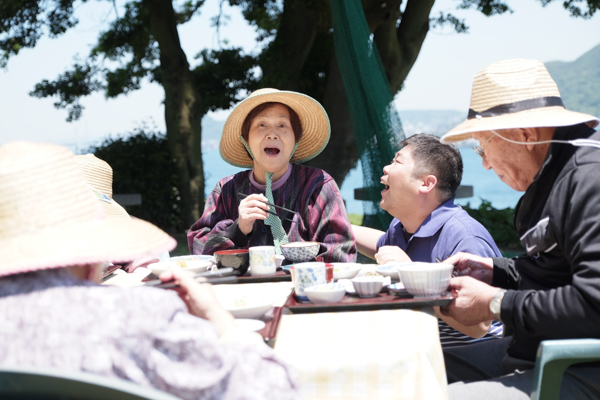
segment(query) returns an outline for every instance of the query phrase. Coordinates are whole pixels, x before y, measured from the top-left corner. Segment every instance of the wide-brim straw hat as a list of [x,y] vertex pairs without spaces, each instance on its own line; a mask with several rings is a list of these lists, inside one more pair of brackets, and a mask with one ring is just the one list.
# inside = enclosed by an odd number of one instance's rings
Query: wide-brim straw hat
[[508,129],[525,128],[570,126],[585,123],[592,128],[598,126],[599,120],[594,116],[572,111],[565,109],[557,86],[542,62],[537,60],[519,59],[499,61],[484,68],[476,74],[473,84],[468,119],[441,137],[444,143],[461,141],[471,138],[473,132]]
[[231,113],[225,122],[219,146],[221,157],[228,163],[241,168],[252,168],[254,164],[241,140],[242,126],[249,113],[255,108],[263,103],[274,102],[285,104],[295,111],[299,117],[303,132],[297,148],[290,161],[295,164],[305,162],[317,156],[326,146],[329,140],[331,131],[329,119],[325,110],[320,103],[308,96],[300,93],[288,91],[282,91],[270,88],[256,90],[249,97],[238,104]]
[[82,171],[87,182],[93,190],[94,194],[103,208],[108,217],[131,218],[124,208],[114,201],[112,197],[113,169],[107,162],[98,158],[93,154],[87,154],[85,155],[76,155],[75,158],[79,166]]
[[105,262],[124,262],[172,250],[176,244],[175,240],[154,225],[138,219],[107,218],[94,196],[70,150],[59,145],[22,142],[13,142],[0,147],[0,276],[37,270]]

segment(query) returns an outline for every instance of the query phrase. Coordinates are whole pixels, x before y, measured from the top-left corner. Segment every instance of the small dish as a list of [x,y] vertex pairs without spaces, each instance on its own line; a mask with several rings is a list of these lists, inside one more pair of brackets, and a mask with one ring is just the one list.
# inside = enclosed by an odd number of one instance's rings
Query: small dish
[[266,312],[272,308],[272,302],[260,302],[256,303],[252,303],[249,305],[242,305],[236,304],[223,307],[228,311],[237,319],[259,319],[263,317]]
[[317,285],[305,288],[304,291],[308,298],[312,303],[336,303],[340,301],[344,296],[346,294],[346,290],[344,285],[336,283],[329,283],[327,284]]
[[394,280],[398,281],[400,279],[397,267],[400,264],[393,263],[389,263],[391,264],[378,265],[375,269],[376,272],[384,276],[389,276]]
[[234,274],[239,276],[243,275],[248,271],[249,265],[249,249],[231,249],[229,250],[216,251],[214,254],[215,260],[218,268],[227,268],[229,267],[234,269]]
[[403,283],[402,282],[399,282],[386,286],[389,292],[395,294],[399,296],[411,296],[411,295],[406,289]]
[[262,329],[266,326],[265,322],[262,321],[257,319],[235,319],[235,324],[239,327],[245,330],[252,331],[258,331]]
[[158,276],[162,273],[168,270],[179,269],[185,270],[194,273],[204,272],[205,271],[212,267],[212,261],[192,258],[175,257],[165,261],[150,264],[146,267],[155,275]]
[[355,277],[359,272],[362,268],[362,264],[354,263],[330,263],[334,265],[333,274],[333,280],[347,279],[351,279]]
[[401,280],[405,286],[407,291],[415,296],[415,298],[424,297],[441,297],[447,290],[454,267],[452,264],[436,263],[414,262],[415,263],[405,264],[397,267],[400,275]]
[[381,278],[370,276],[366,276],[364,277],[357,277],[351,280],[352,283],[356,292],[360,297],[367,298],[376,297],[383,287],[384,280],[382,276]]

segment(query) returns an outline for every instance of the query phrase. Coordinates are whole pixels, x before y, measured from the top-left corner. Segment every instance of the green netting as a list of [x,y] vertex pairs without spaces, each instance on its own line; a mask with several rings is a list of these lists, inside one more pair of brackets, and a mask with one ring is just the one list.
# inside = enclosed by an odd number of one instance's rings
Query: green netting
[[360,0],[331,0],[335,50],[345,89],[353,128],[362,165],[364,183],[363,187],[365,225],[384,230],[388,228],[392,218],[388,213],[380,209],[379,204],[381,197],[380,192],[383,188],[380,182],[383,167],[390,163],[399,147],[399,142],[404,139],[404,134],[399,116],[392,101],[394,97],[371,33],[369,30]]

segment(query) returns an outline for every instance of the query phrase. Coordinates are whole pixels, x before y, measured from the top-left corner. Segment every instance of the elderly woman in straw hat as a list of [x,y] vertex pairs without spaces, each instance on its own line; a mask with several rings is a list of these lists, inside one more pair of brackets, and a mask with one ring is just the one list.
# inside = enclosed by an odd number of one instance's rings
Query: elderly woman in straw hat
[[[356,259],[356,246],[344,204],[335,181],[324,170],[298,165],[317,156],[327,145],[330,135],[329,119],[323,107],[315,100],[300,93],[262,88],[237,105],[225,123],[219,149],[224,160],[235,166],[252,169],[221,179],[208,197],[202,217],[189,229],[188,240],[190,251],[194,254],[212,254],[218,250],[264,245],[275,245],[277,253],[281,254],[279,247],[283,243],[299,241],[315,241],[321,244],[319,254],[326,261],[350,262]],[[296,212],[278,212],[283,218],[275,216],[276,209],[265,204],[273,204]]]
[[[514,399],[530,399],[537,350],[541,341],[551,339],[600,338],[600,179],[600,133],[594,130],[599,118],[565,109],[556,85],[544,65],[539,60],[502,60],[488,66],[475,75],[468,119],[442,137],[444,142],[455,142],[471,138],[480,141],[474,152],[481,156],[484,169],[492,169],[510,188],[525,192],[515,209],[514,224],[526,254],[512,259],[480,257],[465,253],[458,253],[444,262],[456,264],[464,276],[451,279],[450,287],[456,294],[455,300],[441,311],[464,324],[470,325],[489,319],[501,320],[514,334],[502,339],[464,347],[444,350],[449,383],[460,381],[472,383],[449,385],[451,399],[509,398]],[[600,363],[571,366],[563,377],[559,398],[600,398]]]
[[143,386],[152,386],[185,399],[210,398],[296,398],[296,383],[289,377],[287,367],[279,361],[257,333],[240,331],[231,315],[218,304],[208,284],[196,282],[184,272],[166,273],[160,277],[164,280],[174,279],[180,286],[179,292],[147,287],[127,288],[100,286],[96,283],[101,266],[108,261],[126,261],[170,250],[177,244],[173,239],[156,227],[142,220],[126,218],[107,218],[86,183],[73,155],[68,149],[56,145],[15,142],[0,146],[0,363],[13,366],[50,368],[67,371],[82,371],[128,380]]

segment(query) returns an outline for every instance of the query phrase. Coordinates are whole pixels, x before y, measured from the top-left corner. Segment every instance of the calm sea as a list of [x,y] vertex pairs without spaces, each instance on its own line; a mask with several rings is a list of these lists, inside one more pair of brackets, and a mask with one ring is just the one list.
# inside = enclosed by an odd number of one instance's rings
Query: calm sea
[[[478,207],[483,199],[491,202],[492,206],[499,209],[515,206],[523,193],[515,191],[501,181],[493,171],[488,171],[483,168],[480,157],[470,148],[461,148],[460,151],[463,158],[464,170],[462,184],[473,186],[474,197],[457,199],[456,203],[463,205],[469,203],[471,207]],[[206,192],[208,193],[215,186],[219,179],[240,172],[239,168],[232,166],[221,159],[218,150],[204,150],[203,154]],[[359,162],[356,168],[352,170],[345,180],[341,188],[341,193],[346,203],[348,213],[363,214],[363,207],[361,201],[354,200],[354,189],[363,186],[362,170]]]

